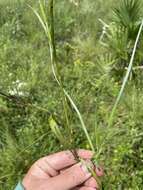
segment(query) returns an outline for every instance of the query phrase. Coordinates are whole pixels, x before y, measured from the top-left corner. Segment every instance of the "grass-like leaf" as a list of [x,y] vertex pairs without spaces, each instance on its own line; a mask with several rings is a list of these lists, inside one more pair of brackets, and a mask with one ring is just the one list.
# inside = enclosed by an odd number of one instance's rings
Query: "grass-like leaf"
[[51,128],[52,131],[61,144],[64,146],[66,141],[60,130],[60,125],[59,127],[57,123],[52,116],[50,116],[49,119],[49,124]]
[[132,69],[134,59],[137,47],[139,41],[143,26],[143,19],[139,29],[138,34],[136,38],[136,39],[133,50],[129,65],[128,66],[127,71],[122,84],[120,91],[116,100],[110,116],[108,126],[111,126],[113,122],[114,114],[117,108],[119,102],[122,96],[127,82],[131,71]]
[[[40,0],[40,8],[42,16],[34,9],[32,7],[32,9],[34,13],[37,17],[41,24],[45,32],[48,39],[50,52],[51,60],[52,69],[55,79],[61,90],[61,91],[65,97],[62,98],[65,100],[67,98],[71,104],[77,114],[78,117],[81,124],[82,129],[86,137],[92,151],[95,151],[92,141],[86,127],[81,114],[79,110],[74,102],[70,96],[63,87],[62,83],[60,79],[59,73],[56,61],[56,53],[54,37],[54,26],[53,9],[53,0],[51,0],[50,3],[50,8],[51,6],[50,13],[50,17],[51,15],[50,21],[51,19],[50,28],[49,25],[44,8],[44,5],[43,5]],[[64,104],[64,108],[66,103],[66,101]],[[55,132],[55,128],[53,128],[54,130]],[[57,134],[57,129],[56,132]],[[66,108],[65,109],[66,111]]]

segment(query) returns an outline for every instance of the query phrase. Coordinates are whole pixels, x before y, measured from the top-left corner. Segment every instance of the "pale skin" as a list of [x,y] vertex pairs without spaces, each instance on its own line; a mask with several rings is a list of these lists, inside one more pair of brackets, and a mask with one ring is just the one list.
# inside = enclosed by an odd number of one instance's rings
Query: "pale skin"
[[[25,188],[25,190],[94,190],[98,189],[98,185],[96,181],[91,175],[91,174],[88,170],[86,164],[77,163],[77,162],[73,155],[70,151],[64,151],[47,156],[46,156],[40,159],[32,165],[32,166],[24,178],[22,183]],[[90,151],[86,150],[80,150],[77,150],[78,155],[81,159],[85,160],[86,163],[92,165],[90,160],[94,154]],[[104,172],[96,168],[95,171],[96,172],[98,176],[102,176]]]

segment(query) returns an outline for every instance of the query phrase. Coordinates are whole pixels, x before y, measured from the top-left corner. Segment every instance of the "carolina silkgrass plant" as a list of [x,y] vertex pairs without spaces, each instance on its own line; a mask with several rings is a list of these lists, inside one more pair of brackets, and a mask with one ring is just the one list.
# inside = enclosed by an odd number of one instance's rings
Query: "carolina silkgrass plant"
[[[71,145],[75,143],[73,141],[73,137],[74,135],[73,130],[70,124],[69,114],[73,114],[72,113],[70,109],[69,104],[70,102],[70,105],[73,109],[78,117],[81,124],[81,127],[85,135],[89,145],[94,154],[96,149],[97,150],[96,154],[94,156],[93,160],[96,166],[98,167],[100,160],[100,156],[107,141],[109,135],[108,133],[106,137],[101,144],[98,149],[95,148],[92,141],[85,124],[81,114],[75,103],[71,97],[63,86],[63,83],[61,79],[62,78],[60,72],[57,56],[55,39],[54,14],[54,0],[51,0],[47,3],[45,0],[39,2],[40,7],[40,11],[35,10],[34,8],[30,7],[33,11],[34,13],[37,17],[44,31],[48,41],[50,54],[51,62],[51,66],[53,74],[54,77],[59,87],[59,91],[61,92],[62,96],[62,102],[64,113],[64,126],[60,126],[56,120],[54,118],[52,114],[49,118],[49,124],[53,133],[59,141],[63,148],[67,148],[70,149],[74,156],[76,160],[83,162],[85,162],[79,158],[76,153],[76,148]],[[143,26],[143,22],[142,20],[135,43],[130,62],[128,66],[126,74],[122,84],[121,89],[113,107],[109,120],[108,127],[109,129],[112,125],[114,120],[114,115],[125,88],[127,82],[131,71],[136,51],[138,43],[141,33]],[[101,187],[101,183],[96,174],[90,167],[89,170],[96,179],[100,187]],[[47,9],[48,9],[48,15],[50,16],[47,16]],[[48,3],[48,7],[47,6]]]
[[[63,84],[61,78],[57,57],[55,40],[54,13],[54,0],[50,0],[48,6],[49,14],[49,18],[47,17],[46,10],[46,1],[39,1],[40,9],[40,13],[36,10],[34,8],[30,7],[31,8],[41,24],[44,31],[46,35],[48,41],[50,54],[51,62],[51,66],[53,74],[54,77],[56,81],[60,91],[62,95],[62,101],[64,113],[65,127],[63,130],[63,126],[59,126],[52,115],[49,118],[49,124],[53,133],[59,141],[63,148],[67,148],[70,149],[75,159],[81,162],[86,163],[80,158],[79,158],[76,152],[76,147],[73,148],[72,144],[74,144],[73,139],[73,130],[71,126],[70,125],[69,115],[68,110],[70,109],[68,105],[69,102],[71,106],[76,113],[76,114],[79,119],[83,131],[89,144],[91,150],[95,153],[95,149],[90,136],[87,129],[81,114],[79,110],[71,97],[65,89],[64,90]],[[96,174],[94,170],[88,166],[87,166],[92,175],[96,180],[100,188],[101,184],[101,183]],[[98,166],[98,162],[95,158],[92,160],[96,161],[93,163],[97,168]],[[66,137],[62,134],[66,134]]]

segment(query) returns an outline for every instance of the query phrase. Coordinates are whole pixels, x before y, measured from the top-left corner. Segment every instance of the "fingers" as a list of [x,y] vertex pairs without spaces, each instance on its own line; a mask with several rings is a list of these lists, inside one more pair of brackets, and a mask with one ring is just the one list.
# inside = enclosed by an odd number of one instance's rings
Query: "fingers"
[[100,167],[97,168],[97,166],[95,170],[98,177],[99,176],[100,177],[104,175],[104,172],[102,168]]
[[84,183],[85,181],[91,177],[91,172],[90,174],[86,166],[80,163],[79,163],[77,164],[76,164],[68,169],[64,172],[57,176],[53,178],[50,178],[48,183],[46,187],[47,189],[51,186],[53,190],[64,190],[71,189],[75,187]]
[[[98,189],[99,187],[99,185],[94,177],[91,177],[86,181],[85,182],[83,185],[87,187],[90,187]],[[97,169],[96,167],[96,172],[97,176],[99,176],[103,175],[103,170],[101,169]],[[60,173],[63,173],[67,170],[63,169],[65,170],[60,171]],[[78,187],[75,189],[74,187],[74,190],[77,190],[80,188]]]
[[[88,179],[84,184],[84,186],[90,187],[98,189],[99,187],[99,185],[94,177],[92,177]],[[95,171],[98,177],[104,176],[103,175],[103,170],[104,169],[95,167]]]
[[[52,155],[47,156],[39,160],[38,162],[40,165],[40,161],[42,163],[40,160],[44,159],[48,164],[49,165],[54,169],[57,170],[57,171],[70,166],[76,163],[76,161],[73,155],[70,151],[61,151],[63,152],[56,153]],[[77,150],[77,153],[80,158],[85,159],[91,159],[93,155],[92,151],[80,149],[81,150]]]
[[77,190],[96,190],[96,188],[90,187],[82,187]]
[[88,179],[84,184],[84,186],[89,187],[95,188],[99,188],[98,184],[94,178],[92,177]]
[[38,166],[40,171],[41,169],[43,172],[44,173],[48,175],[46,176],[53,177],[59,174],[59,172],[53,168],[49,162],[48,163],[47,159],[43,158],[39,160],[36,164],[37,168]]

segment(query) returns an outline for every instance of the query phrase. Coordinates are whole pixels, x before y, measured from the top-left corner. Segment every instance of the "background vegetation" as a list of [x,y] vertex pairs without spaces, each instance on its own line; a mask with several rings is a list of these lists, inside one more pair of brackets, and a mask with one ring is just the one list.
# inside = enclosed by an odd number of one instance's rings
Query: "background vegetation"
[[[77,105],[83,117],[96,149],[108,135],[109,137],[103,147],[102,153],[100,157],[100,162],[105,169],[105,175],[102,183],[105,190],[143,190],[143,132],[142,128],[143,108],[143,90],[142,86],[143,68],[143,34],[141,37],[138,46],[133,67],[126,88],[114,117],[113,125],[108,129],[109,117],[122,83],[130,58],[143,13],[143,7],[141,1],[125,0],[115,1],[117,0],[89,0],[71,1],[64,0],[60,1],[55,1],[55,26],[57,50],[57,55],[63,83],[65,88],[70,94]],[[55,151],[61,150],[62,148],[50,129],[48,120],[51,114],[62,127],[64,124],[63,111],[62,107],[61,94],[51,71],[50,58],[47,41],[43,31],[37,19],[27,4],[29,4],[38,10],[39,8],[38,1],[30,0],[1,0],[0,3],[0,109],[0,189],[3,190],[13,189],[18,180],[22,177],[33,162],[42,156]],[[74,142],[74,147],[89,148],[88,142],[85,138],[80,126],[77,116],[73,114],[70,120],[70,125],[75,129]]]

